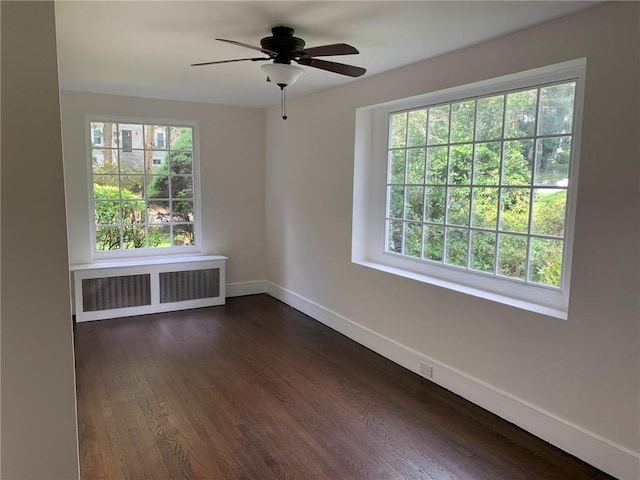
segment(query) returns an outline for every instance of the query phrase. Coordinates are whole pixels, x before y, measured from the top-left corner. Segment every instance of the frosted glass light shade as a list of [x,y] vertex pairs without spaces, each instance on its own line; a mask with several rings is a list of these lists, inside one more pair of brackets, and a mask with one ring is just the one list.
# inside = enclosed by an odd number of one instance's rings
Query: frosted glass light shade
[[271,63],[262,65],[261,67],[271,81],[282,87],[289,86],[295,83],[296,80],[303,74],[304,70],[300,67],[292,65],[286,64]]

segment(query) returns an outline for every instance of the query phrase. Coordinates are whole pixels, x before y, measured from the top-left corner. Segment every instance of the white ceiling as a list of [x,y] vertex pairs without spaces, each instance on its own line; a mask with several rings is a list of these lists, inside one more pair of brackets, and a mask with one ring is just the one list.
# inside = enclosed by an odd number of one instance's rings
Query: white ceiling
[[[446,1],[335,1],[329,2],[307,1],[121,1],[59,1],[55,3],[60,84],[63,89],[243,106],[263,107],[279,104],[278,87],[266,82],[259,62],[242,62],[190,68],[190,63],[260,56],[257,52],[234,45],[215,41],[216,36],[258,46],[261,38],[270,35],[271,26],[286,25],[295,27],[295,35],[304,39],[308,47],[341,42],[351,44],[360,50],[360,55],[324,59],[366,67],[369,76],[432,57],[587,8],[601,2],[565,1],[474,1],[468,2]],[[289,99],[358,80],[303,66],[305,73],[287,92]]]

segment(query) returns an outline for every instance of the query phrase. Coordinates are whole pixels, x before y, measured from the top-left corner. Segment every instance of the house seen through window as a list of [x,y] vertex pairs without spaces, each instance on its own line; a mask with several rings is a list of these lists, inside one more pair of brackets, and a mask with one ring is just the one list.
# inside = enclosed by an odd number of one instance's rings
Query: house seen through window
[[94,224],[94,251],[104,253],[118,251],[144,251],[164,249],[186,249],[195,247],[197,226],[196,211],[194,148],[194,126],[127,123],[115,121],[89,121],[89,130],[91,134],[91,184]]

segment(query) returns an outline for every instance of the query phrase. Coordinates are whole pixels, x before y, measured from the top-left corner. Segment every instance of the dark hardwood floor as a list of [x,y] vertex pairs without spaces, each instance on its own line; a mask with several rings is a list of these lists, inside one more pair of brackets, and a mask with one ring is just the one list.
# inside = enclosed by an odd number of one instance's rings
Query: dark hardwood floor
[[424,479],[441,480],[608,479],[612,478],[453,394],[383,358],[269,296],[261,295],[228,299],[227,305],[191,311],[76,324],[75,341],[81,476],[83,480],[276,479]]

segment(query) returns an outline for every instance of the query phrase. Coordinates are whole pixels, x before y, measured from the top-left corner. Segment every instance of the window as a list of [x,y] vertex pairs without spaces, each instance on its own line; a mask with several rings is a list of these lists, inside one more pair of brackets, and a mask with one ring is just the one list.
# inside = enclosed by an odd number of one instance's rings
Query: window
[[560,317],[566,317],[575,197],[580,100],[584,67],[574,63],[557,66],[366,109],[364,113],[370,115],[373,166],[360,168],[356,158],[356,176],[364,172],[371,178],[366,192],[373,201],[370,207],[357,206],[354,198],[354,219],[364,211],[365,220],[354,225],[367,225],[368,239],[354,229],[354,262],[389,266],[397,273],[455,289]]
[[88,126],[91,136],[91,180],[94,254],[99,257],[134,253],[138,254],[171,253],[195,251],[198,230],[197,215],[197,194],[196,129],[194,125],[147,123],[99,119],[89,119]]

